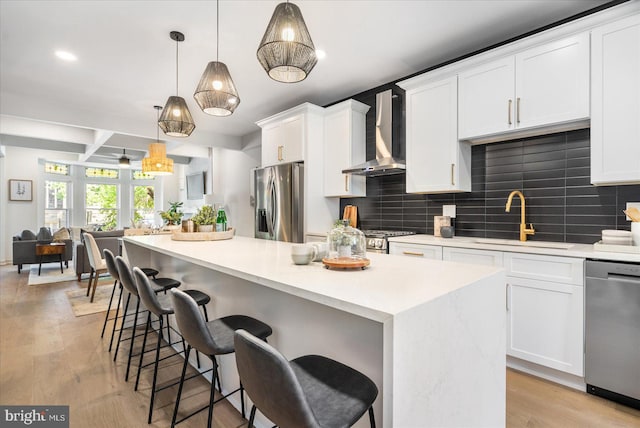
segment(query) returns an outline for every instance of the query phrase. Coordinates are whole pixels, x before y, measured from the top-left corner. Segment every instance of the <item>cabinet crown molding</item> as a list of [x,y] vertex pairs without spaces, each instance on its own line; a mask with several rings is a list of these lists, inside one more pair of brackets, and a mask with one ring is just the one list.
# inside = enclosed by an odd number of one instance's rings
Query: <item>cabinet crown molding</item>
[[410,90],[425,84],[433,80],[459,73],[469,68],[510,55],[514,55],[524,50],[583,32],[590,31],[599,26],[636,14],[640,13],[640,1],[636,0],[631,1],[615,6],[600,12],[589,15],[561,25],[486,51],[452,63],[420,74],[395,83],[404,90]]

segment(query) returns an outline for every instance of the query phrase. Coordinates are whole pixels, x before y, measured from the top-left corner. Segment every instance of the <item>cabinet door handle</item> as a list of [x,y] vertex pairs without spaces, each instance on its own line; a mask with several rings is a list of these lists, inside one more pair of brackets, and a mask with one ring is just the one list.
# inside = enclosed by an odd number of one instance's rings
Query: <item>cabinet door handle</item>
[[516,101],[516,121],[519,125],[520,121],[520,98],[518,97]]
[[349,191],[349,187],[348,176],[346,175],[344,175],[345,187],[345,191],[347,192]]
[[416,256],[424,257],[424,253],[420,252],[407,251],[403,251],[404,256],[405,255]]
[[284,160],[283,157],[283,147],[285,147],[281,145],[279,146],[278,147],[278,161],[280,161]]
[[451,185],[455,186],[455,174],[454,176],[455,169],[455,165],[453,162],[451,165]]
[[510,285],[508,282],[506,285],[506,307],[507,313],[510,309]]
[[512,123],[512,101],[510,98],[508,101],[508,124],[511,125]]

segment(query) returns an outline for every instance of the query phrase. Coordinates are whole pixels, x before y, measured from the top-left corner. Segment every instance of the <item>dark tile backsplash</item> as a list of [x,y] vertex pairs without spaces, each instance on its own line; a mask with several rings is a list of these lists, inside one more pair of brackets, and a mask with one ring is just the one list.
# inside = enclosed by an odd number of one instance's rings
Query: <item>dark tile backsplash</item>
[[519,239],[520,208],[519,198],[515,197],[510,214],[505,212],[507,197],[512,190],[521,190],[526,198],[526,222],[533,223],[536,233],[529,240],[583,243],[593,243],[599,240],[602,229],[631,229],[622,212],[628,202],[640,202],[640,185],[595,187],[590,184],[590,163],[589,130],[585,129],[543,136],[472,147],[472,191],[468,193],[426,195],[405,193],[405,174],[367,178],[367,198],[341,198],[341,213],[346,204],[358,205],[359,229],[384,229],[414,231],[418,233],[433,234],[433,216],[442,215],[442,205],[455,204],[457,208],[456,235],[493,238]]

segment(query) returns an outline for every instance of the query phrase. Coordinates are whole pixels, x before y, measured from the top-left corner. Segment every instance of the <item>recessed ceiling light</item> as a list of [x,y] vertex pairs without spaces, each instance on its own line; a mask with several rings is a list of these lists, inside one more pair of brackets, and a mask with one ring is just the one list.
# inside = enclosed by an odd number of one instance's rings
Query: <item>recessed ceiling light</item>
[[320,49],[317,49],[315,52],[317,59],[321,60],[325,58],[326,56],[326,52]]
[[60,51],[60,50],[55,52],[55,55],[60,59],[67,61],[76,61],[77,59],[76,55],[66,51]]

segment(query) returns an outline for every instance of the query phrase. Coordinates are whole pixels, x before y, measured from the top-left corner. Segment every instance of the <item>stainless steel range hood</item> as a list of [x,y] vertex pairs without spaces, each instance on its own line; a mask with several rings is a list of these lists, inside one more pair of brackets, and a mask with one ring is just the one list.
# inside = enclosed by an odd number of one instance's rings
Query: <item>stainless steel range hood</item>
[[402,173],[406,169],[404,161],[395,159],[392,154],[392,90],[389,90],[376,94],[376,158],[361,164],[353,166],[342,171],[344,174],[348,174],[368,176],[376,176]]

